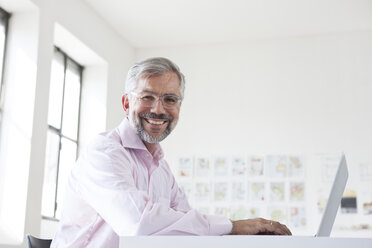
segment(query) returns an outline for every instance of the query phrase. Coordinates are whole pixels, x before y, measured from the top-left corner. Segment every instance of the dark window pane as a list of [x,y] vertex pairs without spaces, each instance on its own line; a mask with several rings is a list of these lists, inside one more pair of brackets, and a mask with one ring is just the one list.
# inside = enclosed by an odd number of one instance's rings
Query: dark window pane
[[77,140],[78,123],[79,113],[80,91],[80,73],[79,68],[70,61],[67,64],[67,69],[66,74],[65,85],[64,100],[63,113],[62,134],[72,139]]
[[3,62],[5,50],[4,51],[5,45],[6,32],[5,27],[3,23],[0,23],[0,80],[2,77],[3,70],[2,72],[3,66]]
[[76,157],[77,146],[76,143],[69,140],[65,138],[62,138],[61,141],[60,160],[59,164],[58,179],[58,186],[57,201],[56,218],[58,219],[60,218],[61,210],[61,204],[63,201],[64,194],[69,174],[75,163]]
[[5,46],[7,31],[7,21],[9,17],[9,13],[8,15],[4,10],[0,9],[0,123],[2,119],[3,95],[2,88],[3,68],[3,67],[5,51]]
[[52,217],[54,216],[55,198],[56,187],[57,171],[58,160],[59,150],[59,136],[53,130],[48,130],[47,138],[46,157],[45,161],[46,163],[44,173],[44,177],[42,205],[42,215]]
[[52,63],[51,78],[49,97],[48,121],[48,124],[60,130],[61,122],[62,104],[63,96],[63,92],[64,70],[64,59],[62,53],[56,52]]

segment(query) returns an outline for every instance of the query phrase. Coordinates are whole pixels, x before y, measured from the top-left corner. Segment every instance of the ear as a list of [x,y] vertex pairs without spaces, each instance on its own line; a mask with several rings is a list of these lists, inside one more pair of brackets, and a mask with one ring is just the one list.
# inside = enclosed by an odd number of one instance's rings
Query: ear
[[129,98],[128,94],[124,94],[122,97],[122,105],[123,109],[128,116],[129,113]]

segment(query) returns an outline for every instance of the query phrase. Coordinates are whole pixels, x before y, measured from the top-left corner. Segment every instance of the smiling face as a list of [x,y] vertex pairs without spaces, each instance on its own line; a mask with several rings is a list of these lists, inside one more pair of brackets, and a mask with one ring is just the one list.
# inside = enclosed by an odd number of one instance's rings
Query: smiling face
[[[126,94],[122,99],[123,107],[127,115],[132,126],[137,130],[138,134],[145,143],[146,146],[158,143],[167,137],[177,124],[180,108],[180,103],[175,105],[173,108],[164,108],[163,104],[161,100],[155,102],[153,106],[148,107],[137,97]],[[180,81],[177,75],[171,71],[164,74],[150,77],[143,77],[138,80],[136,88],[132,91],[136,94],[148,93],[160,96],[168,94],[172,95],[181,96],[180,91]]]

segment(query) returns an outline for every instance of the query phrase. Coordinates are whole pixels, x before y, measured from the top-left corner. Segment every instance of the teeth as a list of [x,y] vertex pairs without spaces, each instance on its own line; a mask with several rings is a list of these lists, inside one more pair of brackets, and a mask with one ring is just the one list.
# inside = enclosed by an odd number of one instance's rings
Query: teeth
[[146,120],[151,124],[160,125],[164,123],[164,121],[156,121],[148,119]]

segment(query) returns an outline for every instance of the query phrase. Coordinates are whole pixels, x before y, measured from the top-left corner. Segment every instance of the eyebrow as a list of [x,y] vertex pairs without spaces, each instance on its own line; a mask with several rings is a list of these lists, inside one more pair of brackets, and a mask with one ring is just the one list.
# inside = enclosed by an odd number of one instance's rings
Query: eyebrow
[[[144,93],[148,93],[156,95],[159,95],[155,92],[150,90],[144,90],[140,92]],[[168,95],[180,97],[181,96],[176,95],[178,94],[172,93],[166,93],[162,95]]]

